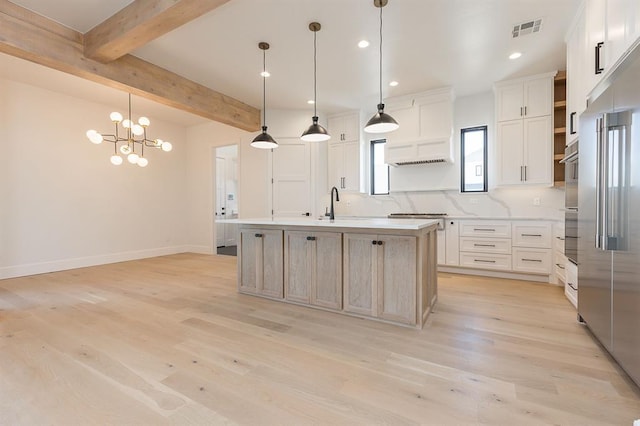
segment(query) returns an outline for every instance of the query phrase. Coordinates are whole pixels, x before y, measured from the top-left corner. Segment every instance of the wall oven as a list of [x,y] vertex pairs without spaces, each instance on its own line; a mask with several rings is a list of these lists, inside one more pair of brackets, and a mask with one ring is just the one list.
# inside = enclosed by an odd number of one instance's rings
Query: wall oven
[[578,153],[578,141],[565,148],[565,156],[561,161],[565,166],[565,256],[572,262],[577,265],[578,261],[578,251],[577,249],[578,243],[578,162],[579,158]]

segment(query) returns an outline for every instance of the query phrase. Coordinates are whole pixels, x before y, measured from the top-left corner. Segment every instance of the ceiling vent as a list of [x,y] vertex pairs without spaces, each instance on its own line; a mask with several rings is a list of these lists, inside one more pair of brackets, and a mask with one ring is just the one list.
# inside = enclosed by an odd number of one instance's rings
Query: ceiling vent
[[514,26],[512,33],[512,38],[515,38],[530,34],[540,32],[542,25],[542,18],[541,18],[521,23]]

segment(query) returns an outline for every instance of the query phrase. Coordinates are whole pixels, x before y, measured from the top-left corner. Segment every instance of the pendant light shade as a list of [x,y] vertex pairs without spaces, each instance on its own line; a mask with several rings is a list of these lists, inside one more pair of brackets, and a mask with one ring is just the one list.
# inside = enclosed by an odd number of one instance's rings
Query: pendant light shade
[[253,147],[263,149],[271,149],[279,147],[277,143],[267,132],[266,119],[266,78],[268,74],[266,71],[266,50],[268,50],[270,46],[267,42],[260,42],[258,46],[263,52],[263,70],[261,74],[263,79],[263,119],[262,132],[254,138],[250,145]]
[[309,24],[309,28],[314,34],[314,115],[312,118],[312,123],[306,131],[302,134],[301,139],[308,142],[319,142],[329,140],[330,136],[325,128],[318,124],[318,118],[316,108],[317,102],[317,91],[316,74],[317,70],[316,59],[317,59],[316,38],[317,32],[321,29],[321,25],[317,22],[313,22]]
[[385,133],[393,131],[399,128],[399,124],[389,115],[384,112],[384,104],[382,100],[382,57],[383,35],[382,31],[383,25],[382,8],[387,5],[388,0],[374,0],[374,6],[380,8],[380,38],[379,61],[379,68],[380,100],[377,106],[377,112],[367,123],[364,130],[369,133]]

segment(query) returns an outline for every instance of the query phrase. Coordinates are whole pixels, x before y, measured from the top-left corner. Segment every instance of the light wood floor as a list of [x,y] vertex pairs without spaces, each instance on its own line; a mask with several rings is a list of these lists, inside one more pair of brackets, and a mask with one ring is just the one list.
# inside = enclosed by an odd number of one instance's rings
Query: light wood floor
[[237,294],[235,257],[184,254],[0,281],[0,425],[142,424],[288,424],[418,424],[587,425],[604,424],[629,425],[640,416],[640,392],[619,370],[575,318],[575,311],[557,287],[525,282],[441,274],[439,281],[440,303],[422,331],[358,319]]

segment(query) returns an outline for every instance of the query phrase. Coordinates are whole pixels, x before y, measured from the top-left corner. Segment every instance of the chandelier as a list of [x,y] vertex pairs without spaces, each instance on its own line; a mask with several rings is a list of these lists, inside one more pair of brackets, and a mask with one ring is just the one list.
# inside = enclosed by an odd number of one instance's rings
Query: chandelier
[[[140,117],[137,124],[131,120],[131,94],[129,94],[128,115],[128,119],[123,119],[123,115],[118,112],[112,112],[109,116],[115,127],[115,134],[102,134],[92,129],[86,132],[89,141],[95,144],[100,144],[104,141],[114,143],[114,153],[111,157],[110,160],[113,165],[120,165],[124,162],[120,154],[124,155],[129,163],[144,167],[148,166],[148,161],[144,154],[144,147],[160,149],[163,151],[168,152],[172,150],[172,143],[158,139],[147,139],[147,128],[150,124],[150,120],[146,117]],[[124,135],[120,136],[119,127],[121,123]]]

